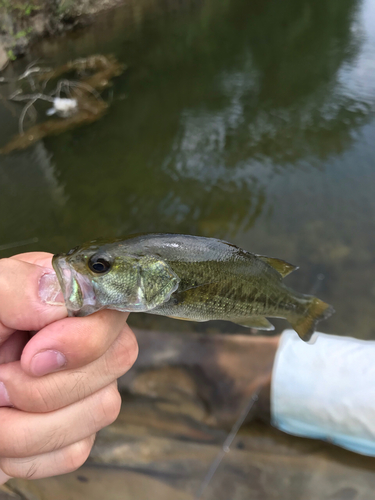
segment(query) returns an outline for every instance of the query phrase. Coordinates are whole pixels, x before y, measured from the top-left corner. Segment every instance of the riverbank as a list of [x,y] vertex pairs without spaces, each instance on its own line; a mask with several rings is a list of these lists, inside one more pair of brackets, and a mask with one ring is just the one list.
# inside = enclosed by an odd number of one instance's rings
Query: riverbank
[[95,15],[102,11],[124,3],[124,0],[20,0],[16,2],[9,0],[0,0],[0,70],[4,68],[9,62],[25,54],[29,45],[38,39],[42,37],[55,35],[90,24]]

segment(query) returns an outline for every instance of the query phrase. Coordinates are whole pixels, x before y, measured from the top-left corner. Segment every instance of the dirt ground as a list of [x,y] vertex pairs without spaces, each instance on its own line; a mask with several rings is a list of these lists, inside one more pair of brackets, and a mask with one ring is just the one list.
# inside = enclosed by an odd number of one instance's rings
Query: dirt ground
[[20,0],[16,3],[11,0],[0,0],[0,71],[11,61],[25,54],[29,45],[41,37],[57,35],[65,31],[75,29],[89,24],[95,15],[104,10],[122,4],[126,0]]

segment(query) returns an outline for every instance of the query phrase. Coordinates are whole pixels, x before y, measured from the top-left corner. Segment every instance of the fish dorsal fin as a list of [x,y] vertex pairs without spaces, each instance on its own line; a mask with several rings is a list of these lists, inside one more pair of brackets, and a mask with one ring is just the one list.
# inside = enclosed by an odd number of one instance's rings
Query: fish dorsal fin
[[231,319],[231,321],[241,326],[257,329],[271,331],[275,329],[274,325],[273,325],[263,316],[253,316],[251,317],[243,317]]
[[292,272],[298,269],[298,266],[295,266],[285,261],[280,259],[267,257],[265,256],[257,255],[258,258],[269,265],[277,271],[283,278],[290,274]]

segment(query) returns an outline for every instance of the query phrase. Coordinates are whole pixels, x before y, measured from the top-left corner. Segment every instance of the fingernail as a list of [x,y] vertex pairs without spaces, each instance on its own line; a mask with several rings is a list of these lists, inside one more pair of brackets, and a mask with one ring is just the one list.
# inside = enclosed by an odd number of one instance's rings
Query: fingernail
[[64,305],[64,300],[60,285],[57,278],[56,274],[52,272],[44,274],[40,279],[39,284],[39,295],[42,301],[50,305]]
[[42,376],[56,371],[60,369],[65,366],[67,362],[65,356],[61,352],[52,350],[47,350],[36,354],[32,359],[30,367],[32,373],[36,376]]
[[11,406],[12,406],[9,396],[4,383],[2,382],[0,382],[0,407]]

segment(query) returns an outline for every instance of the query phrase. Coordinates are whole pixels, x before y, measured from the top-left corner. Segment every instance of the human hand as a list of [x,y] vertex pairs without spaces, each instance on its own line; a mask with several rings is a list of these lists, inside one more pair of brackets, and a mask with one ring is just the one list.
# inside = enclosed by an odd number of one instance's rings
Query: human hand
[[127,314],[114,311],[102,311],[84,318],[68,318],[62,298],[56,296],[56,279],[51,266],[51,253],[27,253],[0,261],[0,485],[10,477],[31,478],[35,479],[62,474],[75,470],[85,462],[93,445],[96,431],[112,423],[117,417],[122,403],[115,380],[126,372],[136,360],[138,348],[134,335],[126,323]]

